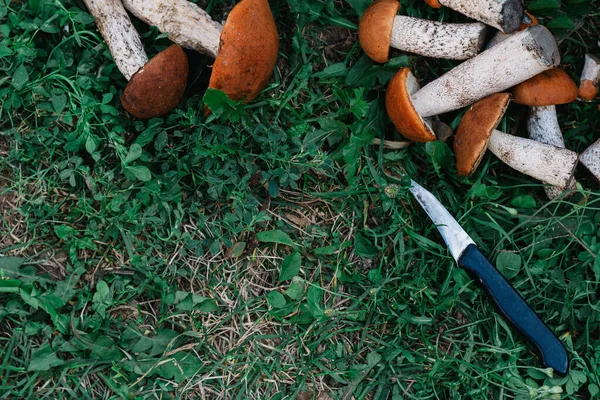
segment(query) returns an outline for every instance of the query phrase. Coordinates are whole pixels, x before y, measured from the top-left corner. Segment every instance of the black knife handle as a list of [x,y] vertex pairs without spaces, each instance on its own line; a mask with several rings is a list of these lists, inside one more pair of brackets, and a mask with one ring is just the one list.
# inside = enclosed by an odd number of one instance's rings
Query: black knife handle
[[501,314],[530,340],[536,348],[542,363],[545,367],[551,367],[557,374],[564,376],[568,372],[569,362],[566,350],[562,343],[525,301],[481,252],[476,245],[471,244],[464,251],[458,261],[459,266],[467,271],[471,277],[487,290]]

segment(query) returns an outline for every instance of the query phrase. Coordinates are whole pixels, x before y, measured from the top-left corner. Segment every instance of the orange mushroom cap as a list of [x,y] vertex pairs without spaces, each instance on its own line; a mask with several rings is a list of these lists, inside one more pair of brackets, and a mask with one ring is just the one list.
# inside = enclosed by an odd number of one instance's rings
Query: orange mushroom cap
[[393,78],[389,82],[386,95],[386,109],[389,116],[398,131],[411,140],[418,142],[426,142],[436,140],[436,136],[430,127],[417,112],[412,102],[411,97],[412,93],[419,89],[416,81],[409,68],[405,67],[395,74]]
[[457,130],[454,142],[454,147],[457,171],[460,176],[470,176],[478,167],[487,148],[490,137],[502,119],[510,101],[511,95],[508,93],[498,93],[489,96],[479,101],[471,106],[462,117],[461,122]]
[[147,119],[156,117],[166,114],[175,108],[183,96],[187,83],[189,68],[187,55],[179,45],[173,44],[165,50],[156,55],[132,76],[121,96],[121,103],[126,110],[135,117],[142,119]]
[[367,55],[376,62],[383,63],[387,62],[389,55],[391,38],[394,21],[400,7],[400,3],[396,0],[376,0],[365,10],[360,21],[358,33],[360,45]]
[[592,100],[598,95],[599,90],[598,86],[594,85],[594,82],[590,80],[584,80],[580,82],[579,93],[579,95],[582,99],[587,101]]
[[441,8],[442,6],[442,4],[437,0],[425,0],[425,1],[430,7],[435,8]]
[[574,101],[578,96],[578,89],[576,84],[567,73],[558,68],[553,68],[543,72],[516,86],[512,89],[513,99],[515,103],[530,106],[544,106],[564,104]]
[[218,54],[214,63],[211,77],[209,83],[209,87],[223,91],[232,100],[249,102],[256,98],[266,86],[270,78],[278,57],[279,40],[277,28],[267,0],[243,0],[231,10],[221,34]]

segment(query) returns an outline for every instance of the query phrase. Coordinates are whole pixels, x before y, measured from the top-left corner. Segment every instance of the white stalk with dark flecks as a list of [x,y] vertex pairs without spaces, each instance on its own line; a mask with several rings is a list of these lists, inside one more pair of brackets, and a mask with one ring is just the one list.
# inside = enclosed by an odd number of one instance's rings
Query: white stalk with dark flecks
[[591,145],[581,154],[578,161],[582,164],[593,174],[597,181],[600,181],[600,139]]
[[595,86],[597,86],[600,80],[600,60],[599,58],[589,54],[585,54],[585,60],[584,67],[581,74],[581,81],[587,80],[592,81]]
[[220,36],[223,29],[222,25],[212,20],[206,12],[195,4],[185,0],[123,0],[125,7],[133,14],[148,25],[155,26],[163,33],[167,34],[170,40],[185,48],[191,49],[216,58],[219,46]]
[[524,11],[521,0],[439,0],[440,4],[498,29],[506,33],[512,32],[519,28]]
[[[555,105],[549,106],[537,106],[531,107],[527,125],[528,134],[530,138],[536,141],[561,148],[565,148],[564,140],[557,117]],[[544,188],[548,198],[553,199],[557,197],[564,192],[564,188],[552,186]],[[568,188],[575,189],[575,180],[572,180]]]
[[450,24],[399,15],[395,17],[392,30],[390,46],[397,49],[429,57],[460,60],[468,59],[477,55],[482,48],[486,32],[486,26],[482,23]]
[[426,85],[411,97],[416,111],[423,117],[436,115],[455,110],[472,104],[489,95],[500,92],[518,84],[544,71],[557,66],[560,62],[560,57],[556,41],[548,29],[542,26],[533,26],[515,34],[501,43],[460,64],[442,76]]
[[108,46],[118,68],[127,80],[128,80],[140,69],[147,63],[148,59],[143,47],[141,40],[120,0],[82,0],[95,20],[96,25]]
[[577,153],[567,149],[508,134],[494,129],[488,144],[488,149],[501,160],[514,169],[543,182],[563,189],[567,188],[571,183],[578,159]]

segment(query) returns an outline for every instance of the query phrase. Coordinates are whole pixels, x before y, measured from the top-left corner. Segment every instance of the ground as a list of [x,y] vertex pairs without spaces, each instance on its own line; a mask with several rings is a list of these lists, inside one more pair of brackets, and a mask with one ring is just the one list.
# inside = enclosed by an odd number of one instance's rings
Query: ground
[[[475,399],[589,399],[600,393],[600,302],[599,185],[581,165],[576,172],[578,185],[573,196],[547,200],[542,184],[507,167],[489,153],[471,178],[457,177],[451,137],[445,142],[407,143],[387,118],[384,105],[386,84],[400,67],[408,65],[424,84],[458,64],[394,51],[385,66],[367,59],[357,41],[357,23],[369,0],[274,0],[269,2],[280,33],[280,53],[274,75],[262,95],[249,105],[227,102],[216,92],[206,90],[212,60],[189,51],[190,77],[184,99],[170,115],[147,121],[133,119],[122,109],[119,98],[126,83],[81,1],[0,0],[0,254],[0,398],[37,398],[372,399],[470,398]],[[564,343],[570,356],[570,373],[563,378],[542,367],[530,344],[504,321],[482,290],[455,264],[440,236],[406,188],[406,182],[393,176],[404,171],[434,193]],[[536,0],[525,5],[558,38],[562,59],[561,66],[577,83],[585,52],[600,55],[599,2]],[[600,137],[599,100],[557,106],[566,146],[579,153]],[[449,22],[467,22],[466,18],[446,8],[435,10],[418,0],[402,1],[401,14]],[[526,107],[511,104],[500,129],[525,137]],[[171,44],[157,31],[134,19],[150,57]],[[198,1],[218,21],[224,20],[236,1]],[[440,117],[455,131],[464,109]],[[203,103],[211,104],[212,116],[204,116]]]

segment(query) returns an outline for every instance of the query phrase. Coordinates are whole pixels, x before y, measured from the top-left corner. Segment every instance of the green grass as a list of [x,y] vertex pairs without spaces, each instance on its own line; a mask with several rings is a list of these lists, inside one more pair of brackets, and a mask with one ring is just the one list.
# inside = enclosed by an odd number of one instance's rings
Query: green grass
[[[369,0],[271,0],[281,39],[280,55],[273,79],[260,97],[250,105],[231,104],[215,92],[205,93],[211,60],[191,53],[190,85],[180,106],[165,118],[143,121],[130,119],[118,102],[125,83],[81,1],[0,1],[0,254],[0,344],[0,398],[21,398],[394,399],[543,399],[588,399],[600,391],[600,237],[600,197],[597,184],[581,166],[577,175],[580,186],[573,197],[547,201],[542,185],[514,171],[489,154],[471,179],[457,177],[450,143],[415,144],[395,152],[371,143],[374,138],[402,141],[385,114],[384,100],[386,83],[400,66],[410,65],[421,82],[427,82],[457,64],[395,52],[386,66],[372,63],[358,47],[356,25]],[[438,233],[401,182],[386,176],[384,172],[404,170],[438,197],[566,345],[571,360],[569,376],[560,379],[541,368],[530,346],[495,312],[488,298],[455,265]],[[536,0],[528,7],[559,39],[563,67],[577,82],[585,52],[600,54],[599,2]],[[597,101],[557,107],[567,147],[580,152],[599,137],[600,120]],[[449,9],[432,10],[419,0],[403,1],[403,14],[455,22],[467,20]],[[170,45],[159,32],[135,21],[150,56]],[[501,129],[524,136],[525,108],[512,104]],[[236,1],[199,2],[216,19],[221,21]],[[461,111],[442,116],[443,121],[456,128]],[[215,112],[207,120],[203,115],[203,99]]]

